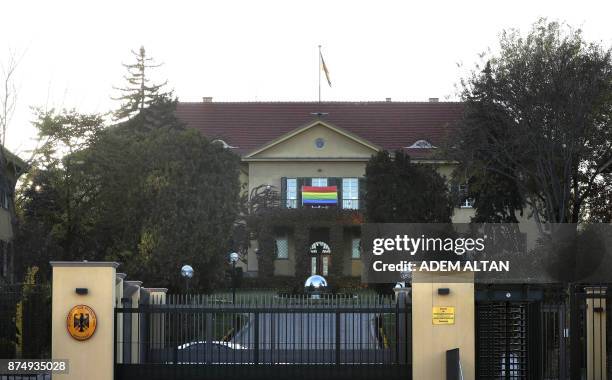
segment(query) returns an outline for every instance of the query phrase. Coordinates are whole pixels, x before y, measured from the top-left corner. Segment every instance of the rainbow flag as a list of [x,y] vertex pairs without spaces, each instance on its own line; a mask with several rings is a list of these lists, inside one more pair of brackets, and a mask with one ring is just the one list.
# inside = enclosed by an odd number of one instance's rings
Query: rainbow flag
[[323,187],[311,186],[302,186],[302,204],[319,205],[334,205],[338,203],[338,195],[336,186],[327,186]]

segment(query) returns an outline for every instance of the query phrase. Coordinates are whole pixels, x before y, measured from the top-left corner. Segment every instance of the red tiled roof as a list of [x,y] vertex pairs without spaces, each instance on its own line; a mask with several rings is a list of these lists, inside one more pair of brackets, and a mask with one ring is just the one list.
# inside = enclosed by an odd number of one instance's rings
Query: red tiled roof
[[[235,151],[239,154],[243,155],[297,128],[304,126],[317,119],[330,123],[383,148],[391,151],[409,146],[418,140],[426,140],[435,146],[441,146],[455,121],[459,119],[463,110],[462,103],[452,102],[267,102],[202,102],[198,103],[179,103],[177,107],[177,116],[190,127],[200,129],[209,139],[221,139],[230,145],[236,147]],[[410,149],[410,155],[417,157],[425,157],[430,149]],[[319,117],[313,113],[325,113]]]

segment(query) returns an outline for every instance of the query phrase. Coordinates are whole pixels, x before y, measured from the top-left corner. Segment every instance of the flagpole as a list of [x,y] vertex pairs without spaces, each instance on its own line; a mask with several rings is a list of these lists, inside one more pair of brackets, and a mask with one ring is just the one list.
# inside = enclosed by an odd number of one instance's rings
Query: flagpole
[[318,98],[319,104],[321,101],[321,45],[318,45],[319,55],[319,65],[318,72],[319,76],[318,85]]

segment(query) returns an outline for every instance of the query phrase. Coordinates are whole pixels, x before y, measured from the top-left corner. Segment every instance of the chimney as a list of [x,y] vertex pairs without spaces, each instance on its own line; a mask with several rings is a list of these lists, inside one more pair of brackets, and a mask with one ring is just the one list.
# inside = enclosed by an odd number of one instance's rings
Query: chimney
[[390,97],[388,97],[386,98],[385,99],[386,102],[391,102],[392,100],[392,98]]
[[212,103],[213,99],[213,97],[203,97],[202,100],[205,103]]
[[433,98],[429,98],[429,102],[436,103],[434,102],[439,102],[439,98],[435,97],[431,97]]

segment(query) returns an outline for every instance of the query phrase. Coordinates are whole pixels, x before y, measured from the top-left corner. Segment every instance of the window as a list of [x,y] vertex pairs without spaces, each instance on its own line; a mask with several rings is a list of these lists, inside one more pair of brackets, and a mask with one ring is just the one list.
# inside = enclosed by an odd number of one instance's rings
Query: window
[[351,258],[354,259],[360,259],[360,238],[353,238],[351,242]]
[[425,140],[418,140],[411,145],[406,147],[406,148],[411,149],[432,149],[437,148],[436,146],[432,145],[429,141]]
[[288,259],[289,254],[288,245],[288,239],[286,236],[276,237],[276,247],[277,259]]
[[286,183],[286,207],[289,208],[297,208],[297,179],[295,178],[287,178]]
[[311,273],[312,275],[316,275],[317,273],[317,258],[315,257],[311,257]]
[[358,178],[342,178],[342,209],[359,209],[359,199]]
[[468,197],[469,190],[468,189],[468,185],[466,184],[459,184],[458,187],[458,195],[459,205],[457,205],[461,208],[473,208],[474,203],[473,199]]
[[329,257],[327,256],[322,256],[322,274],[323,276],[327,276],[328,275],[329,265]]
[[312,178],[311,181],[311,186],[323,187],[328,186],[328,183],[327,178]]

